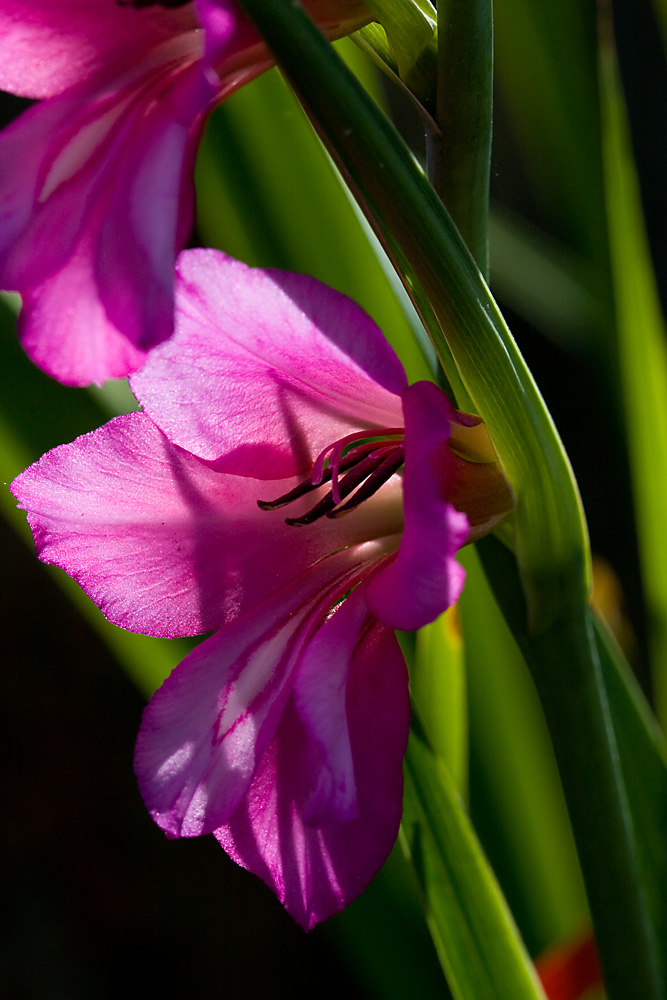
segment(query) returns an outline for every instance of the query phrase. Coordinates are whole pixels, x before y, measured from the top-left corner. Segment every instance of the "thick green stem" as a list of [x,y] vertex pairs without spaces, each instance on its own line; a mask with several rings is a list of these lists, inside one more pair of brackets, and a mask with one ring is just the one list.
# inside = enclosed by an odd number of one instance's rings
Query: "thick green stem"
[[463,239],[484,275],[488,275],[488,209],[492,122],[493,80],[493,45],[492,0],[446,0],[438,7],[438,58],[439,66],[435,118],[440,132],[428,138],[428,171],[431,182],[445,204]]
[[527,661],[546,717],[576,841],[609,998],[664,1000],[665,983],[661,981],[660,952],[640,875],[636,837],[628,798],[619,763],[619,753],[590,612],[584,607],[579,615],[568,614],[537,635],[530,635],[525,628],[526,612],[514,558],[495,538],[488,538],[478,544],[478,551],[501,608]]

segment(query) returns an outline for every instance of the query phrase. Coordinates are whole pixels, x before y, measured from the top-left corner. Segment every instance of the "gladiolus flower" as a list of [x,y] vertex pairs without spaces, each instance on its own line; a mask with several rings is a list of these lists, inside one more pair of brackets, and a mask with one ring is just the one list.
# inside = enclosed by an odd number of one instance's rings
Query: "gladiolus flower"
[[[0,135],[0,287],[19,291],[24,298],[18,333],[31,360],[65,384],[83,385],[125,375],[142,365],[146,351],[172,334],[173,325],[173,272],[176,255],[188,239],[193,217],[192,168],[206,114],[221,100],[272,65],[267,49],[232,0],[4,0],[0,5],[0,87],[21,96],[47,100],[27,110]],[[330,37],[340,37],[370,20],[362,0],[310,0],[310,10]]]
[[175,335],[156,349],[131,383],[144,412],[118,417],[103,428],[50,452],[18,478],[11,488],[28,515],[40,558],[72,575],[114,624],[151,635],[178,636],[217,630],[178,666],[146,708],[137,747],[136,769],[145,803],[158,824],[172,837],[213,833],[232,858],[264,879],[296,919],[307,929],[359,895],[390,852],[401,816],[402,768],[409,718],[407,675],[394,629],[417,630],[457,600],[464,580],[454,553],[468,540],[488,530],[513,507],[512,495],[492,455],[484,454],[480,420],[455,411],[442,391],[429,381],[408,386],[403,368],[374,323],[354,302],[307,276],[252,269],[212,251],[184,251],[177,266]]

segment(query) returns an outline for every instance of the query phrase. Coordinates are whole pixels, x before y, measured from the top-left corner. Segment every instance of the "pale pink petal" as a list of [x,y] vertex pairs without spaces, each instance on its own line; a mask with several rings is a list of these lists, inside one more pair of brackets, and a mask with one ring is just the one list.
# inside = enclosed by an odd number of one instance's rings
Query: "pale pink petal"
[[[407,675],[404,662],[393,632],[369,620],[356,639],[347,680],[346,707],[357,794],[359,817],[340,821],[308,822],[306,818],[317,778],[317,764],[322,761],[322,745],[309,734],[292,698],[288,699],[276,732],[245,797],[230,821],[215,833],[220,843],[236,862],[261,877],[305,930],[346,906],[360,894],[385,861],[397,836],[402,804],[402,760],[407,741],[409,714]],[[321,663],[323,672],[329,668],[328,658]],[[329,649],[330,657],[336,659],[336,650]]]
[[353,301],[308,276],[252,269],[213,250],[193,250],[182,253],[178,262],[176,331],[172,340],[153,351],[145,367],[132,378],[133,389],[147,412],[172,441],[229,472],[266,478],[290,475],[307,468],[323,448],[352,429],[392,426],[402,422],[399,395],[407,383],[401,364],[375,324]]
[[[49,452],[14,481],[11,490],[27,513],[41,560],[62,568],[79,583],[112,622],[130,630],[160,636],[191,635],[214,629],[258,602],[325,555],[351,544],[400,531],[400,486],[388,483],[384,499],[375,498],[341,520],[326,519],[307,527],[287,527],[284,511],[261,511],[257,499],[270,499],[290,489],[296,481],[263,482],[218,473],[196,458],[171,444],[144,414],[135,413],[115,419],[98,430]],[[298,517],[319,497],[316,492],[293,506]],[[276,493],[267,498],[267,486]]]
[[240,802],[271,739],[284,706],[295,665],[317,622],[325,616],[334,596],[328,596],[334,583],[340,587],[357,567],[358,555],[348,551],[325,561],[299,577],[204,642],[178,666],[146,708],[137,745],[135,765],[144,801],[157,823],[172,836],[193,836],[212,831],[228,820]]
[[383,565],[369,582],[367,593],[369,605],[378,619],[392,628],[414,630],[432,621],[458,599],[464,582],[464,571],[454,558],[456,552],[467,540],[469,528],[465,514],[458,512],[447,500],[446,463],[444,456],[450,434],[450,422],[457,416],[443,392],[431,382],[421,382],[409,387],[403,394],[405,422],[405,464],[403,480],[405,526],[398,553],[394,559]]
[[171,9],[156,4],[140,10],[113,0],[3,0],[0,11],[0,89],[32,98],[50,97],[111,65],[121,66],[134,63],[148,50],[168,38],[196,29],[197,21],[193,4]]

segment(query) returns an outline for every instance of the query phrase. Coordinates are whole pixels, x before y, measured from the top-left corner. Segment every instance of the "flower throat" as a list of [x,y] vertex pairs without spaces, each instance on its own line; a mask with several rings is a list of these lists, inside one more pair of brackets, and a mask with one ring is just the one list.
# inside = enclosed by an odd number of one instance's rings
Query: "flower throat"
[[327,482],[331,482],[331,489],[309,510],[298,518],[285,518],[285,523],[291,526],[309,525],[322,517],[335,518],[353,510],[376,493],[404,464],[404,428],[385,428],[374,433],[367,430],[346,436],[327,446],[316,459],[310,476],[289,492],[271,501],[256,501],[262,510],[269,511],[288,505],[320,487]]

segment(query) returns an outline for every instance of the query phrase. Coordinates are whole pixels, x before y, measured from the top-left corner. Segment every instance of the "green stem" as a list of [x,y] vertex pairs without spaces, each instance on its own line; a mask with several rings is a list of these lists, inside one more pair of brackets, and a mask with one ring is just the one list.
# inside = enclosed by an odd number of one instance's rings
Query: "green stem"
[[428,171],[431,182],[449,211],[462,237],[483,274],[488,275],[488,209],[493,97],[493,41],[492,0],[449,0],[438,7],[438,72],[436,116],[439,133],[428,138]]
[[628,798],[619,763],[619,753],[590,613],[583,607],[580,615],[568,614],[538,635],[530,635],[525,628],[526,612],[514,559],[507,549],[492,536],[478,544],[479,554],[500,605],[529,666],[546,717],[567,802],[587,892],[609,1000],[656,999],[665,997],[659,966],[660,945],[656,938],[639,870],[637,845]]

